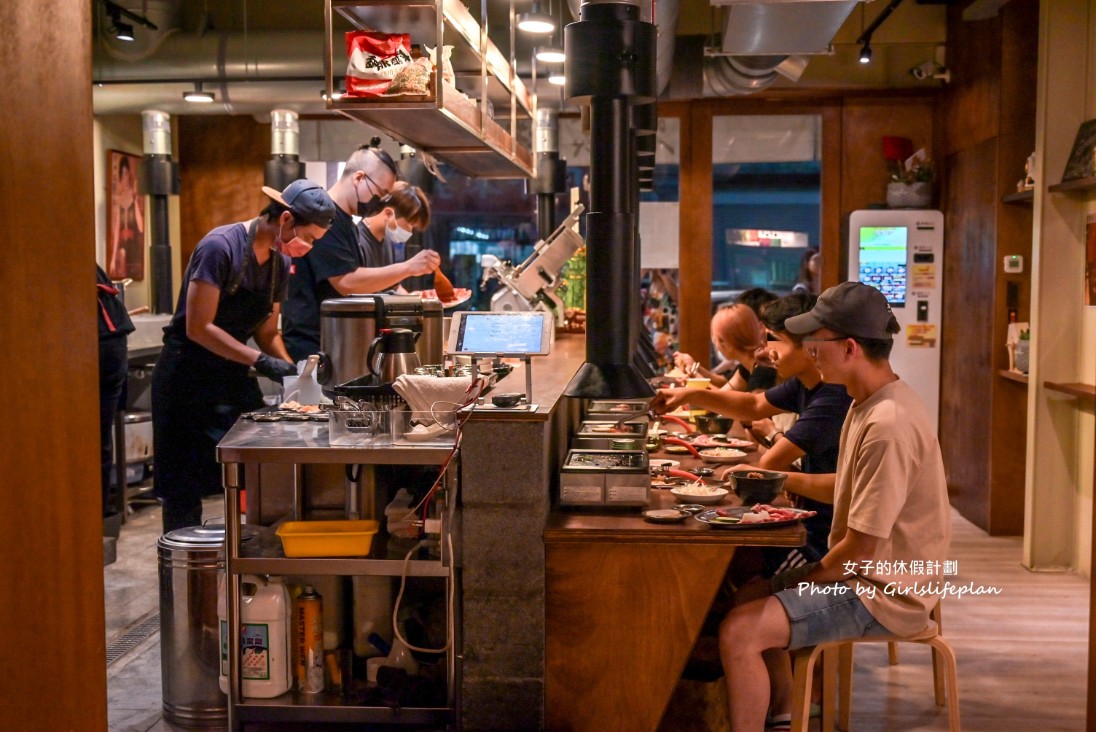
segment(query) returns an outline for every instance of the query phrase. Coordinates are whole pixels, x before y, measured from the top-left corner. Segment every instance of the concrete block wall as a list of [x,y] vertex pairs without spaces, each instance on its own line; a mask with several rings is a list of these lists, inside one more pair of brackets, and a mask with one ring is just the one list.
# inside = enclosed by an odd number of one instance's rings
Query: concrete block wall
[[461,471],[461,539],[463,662],[461,697],[462,726],[467,730],[536,730],[544,727],[544,557],[542,536],[570,427],[577,415],[577,407],[564,398],[546,421],[518,420],[501,421],[473,420],[466,424],[462,440]]

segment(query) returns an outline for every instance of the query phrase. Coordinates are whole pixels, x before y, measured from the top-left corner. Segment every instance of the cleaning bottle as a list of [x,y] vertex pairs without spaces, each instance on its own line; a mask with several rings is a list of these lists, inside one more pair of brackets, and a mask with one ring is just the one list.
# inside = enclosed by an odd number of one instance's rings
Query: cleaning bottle
[[[245,575],[241,578],[240,619],[240,661],[243,696],[254,698],[272,698],[288,692],[292,685],[290,627],[290,597],[282,576],[265,577]],[[223,574],[220,579],[221,587],[218,597],[218,612],[221,641],[221,656],[219,682],[222,691],[228,694],[228,635],[226,595],[226,584]]]
[[324,631],[322,599],[310,584],[306,586],[296,602],[296,624],[297,644],[296,661],[297,688],[303,693],[318,693],[324,690],[324,670],[323,666],[324,646]]

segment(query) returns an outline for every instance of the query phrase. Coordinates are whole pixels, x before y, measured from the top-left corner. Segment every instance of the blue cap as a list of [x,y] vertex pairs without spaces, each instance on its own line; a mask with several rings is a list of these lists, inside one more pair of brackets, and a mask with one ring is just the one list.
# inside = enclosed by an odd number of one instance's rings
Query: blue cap
[[299,179],[291,183],[280,193],[274,189],[266,186],[262,186],[263,193],[292,211],[296,217],[306,222],[328,228],[332,225],[335,215],[335,203],[320,185],[305,179]]

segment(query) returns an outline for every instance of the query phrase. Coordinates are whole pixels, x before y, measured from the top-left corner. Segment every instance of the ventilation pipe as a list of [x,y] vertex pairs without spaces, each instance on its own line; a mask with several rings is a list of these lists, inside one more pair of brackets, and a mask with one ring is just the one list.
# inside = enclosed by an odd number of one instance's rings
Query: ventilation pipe
[[[656,97],[661,96],[669,84],[674,64],[674,53],[679,13],[680,0],[644,0],[638,1],[618,0],[638,5],[640,12],[640,22],[655,23],[657,36],[656,49]],[[582,0],[567,0],[572,17],[579,18]]]
[[566,72],[565,97],[576,104],[589,104],[591,137],[590,186],[591,211],[586,215],[587,247],[587,361],[564,390],[566,396],[590,398],[646,398],[654,392],[633,363],[638,336],[635,314],[638,307],[638,259],[636,255],[637,190],[638,180],[634,139],[630,130],[632,105],[653,103],[656,93],[654,24],[641,21],[637,5],[621,2],[587,2],[580,9],[580,20],[565,27]]
[[171,313],[173,309],[172,270],[172,261],[168,215],[168,196],[179,194],[179,177],[177,165],[172,159],[170,116],[161,111],[147,110],[142,113],[143,144],[144,158],[140,171],[139,192],[150,197],[150,222],[151,312],[159,314]]
[[264,180],[265,185],[280,191],[294,181],[305,177],[305,164],[299,160],[299,126],[297,112],[285,109],[276,109],[271,111],[272,145],[272,158],[265,163]]
[[538,232],[541,239],[547,238],[556,228],[555,213],[556,194],[566,192],[566,163],[559,156],[559,140],[558,111],[547,107],[538,107],[536,111],[535,140],[536,177],[528,181],[529,192],[535,193],[537,197],[537,216]]

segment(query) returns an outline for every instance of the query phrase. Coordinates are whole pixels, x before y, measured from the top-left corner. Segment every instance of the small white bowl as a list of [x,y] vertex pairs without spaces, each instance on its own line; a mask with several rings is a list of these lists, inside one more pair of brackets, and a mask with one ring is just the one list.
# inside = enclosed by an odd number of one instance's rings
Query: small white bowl
[[721,502],[730,494],[728,490],[721,488],[716,488],[712,494],[699,494],[684,492],[681,487],[677,487],[669,489],[679,503],[692,503],[706,505],[713,505]]

